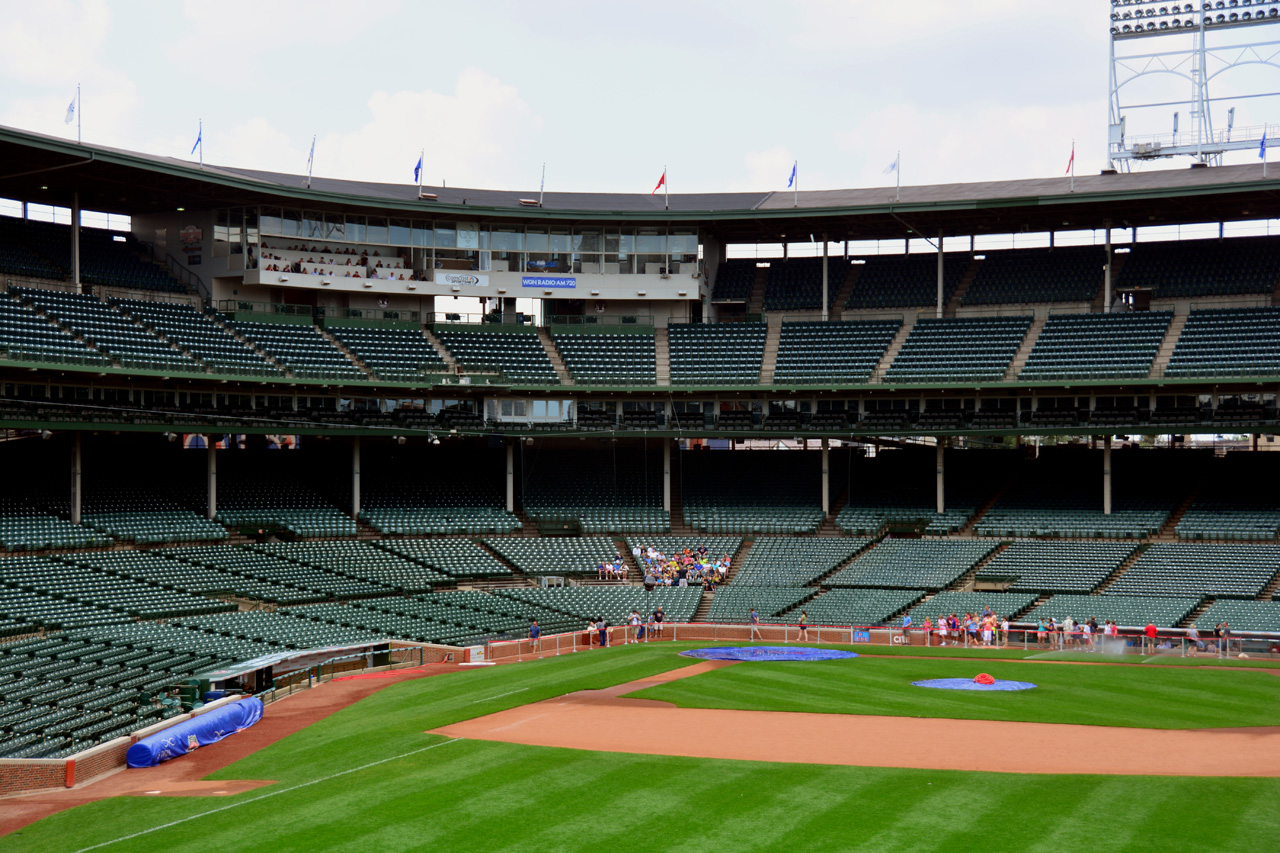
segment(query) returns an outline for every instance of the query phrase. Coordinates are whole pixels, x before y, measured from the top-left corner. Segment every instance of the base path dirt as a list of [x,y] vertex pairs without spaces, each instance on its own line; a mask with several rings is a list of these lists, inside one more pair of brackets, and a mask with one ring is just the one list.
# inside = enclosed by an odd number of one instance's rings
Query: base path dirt
[[205,781],[204,777],[260,750],[394,683],[459,670],[456,664],[434,664],[421,667],[375,673],[376,677],[351,677],[336,679],[268,706],[261,720],[255,725],[223,740],[151,768],[127,769],[70,789],[59,789],[0,799],[0,837],[52,814],[85,803],[116,796],[227,796],[271,784],[270,780],[232,781]]
[[1280,727],[1195,730],[1164,730],[1061,724],[678,708],[666,702],[624,698],[624,694],[733,663],[707,662],[605,690],[579,692],[433,730],[431,734],[532,745],[630,753],[779,762],[1024,773],[1280,777]]

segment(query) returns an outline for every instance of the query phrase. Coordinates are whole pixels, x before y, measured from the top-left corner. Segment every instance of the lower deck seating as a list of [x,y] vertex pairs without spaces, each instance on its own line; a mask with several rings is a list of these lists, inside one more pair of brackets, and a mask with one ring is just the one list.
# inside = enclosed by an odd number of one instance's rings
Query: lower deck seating
[[276,363],[288,368],[295,376],[314,378],[327,378],[343,380],[362,380],[367,378],[365,373],[352,362],[313,326],[300,324],[255,322],[237,320],[233,327],[247,340],[275,359]]
[[132,541],[138,544],[165,544],[187,542],[208,542],[226,539],[229,535],[224,527],[189,510],[103,513],[85,514],[82,518],[84,524],[119,541]]
[[652,331],[633,334],[558,333],[552,336],[570,374],[578,384],[642,384],[651,386],[656,384],[656,356],[655,339]]
[[1108,595],[1161,595],[1180,596],[1193,595],[1247,598],[1258,597],[1280,570],[1280,545],[1197,545],[1181,543],[1157,543],[1150,546],[1125,574],[1107,589]]
[[940,589],[949,585],[966,573],[998,546],[999,542],[984,540],[931,540],[891,539],[882,541],[825,581],[824,585],[835,587],[877,587],[919,589]]
[[511,575],[511,569],[474,542],[456,539],[410,540],[381,540],[373,544],[391,553],[400,555],[455,578],[507,577]]
[[762,622],[778,616],[812,597],[817,591],[810,587],[793,586],[789,587],[742,586],[732,583],[717,590],[711,603],[709,621],[716,623],[750,623],[750,612],[754,609]]
[[802,605],[785,612],[773,620],[789,624],[797,624],[802,610],[808,615],[810,624],[841,626],[875,626],[888,624],[891,619],[914,603],[926,593],[922,590],[904,589],[852,589],[840,588],[827,591]]
[[813,583],[870,545],[873,541],[867,537],[832,538],[828,537],[773,537],[756,540],[733,580],[735,586],[763,586],[770,587],[803,586]]
[[646,616],[660,605],[663,609],[666,623],[690,622],[702,598],[702,587],[659,587],[648,593],[641,587],[565,587],[541,589],[522,589],[500,590],[498,594],[577,617],[581,628],[585,629],[588,621],[602,617],[612,626],[625,625],[631,612],[635,610]]
[[596,575],[598,565],[615,557],[618,550],[612,539],[600,536],[586,536],[579,538],[551,538],[527,539],[498,537],[486,538],[484,544],[525,574],[542,575]]
[[1199,605],[1201,598],[1192,596],[1140,596],[1108,595],[1055,595],[1022,617],[1022,621],[1034,623],[1041,619],[1055,619],[1059,622],[1069,617],[1078,623],[1095,617],[1100,623],[1110,619],[1122,627],[1143,627],[1151,622],[1161,629],[1178,625]]
[[899,321],[799,321],[782,323],[774,377],[775,384],[823,383],[859,383],[868,381],[874,369],[884,355],[901,325]]
[[931,317],[918,320],[885,374],[885,382],[919,383],[924,382],[996,382],[1001,381],[1030,327],[1032,319],[1029,315],[1005,317]]
[[1010,590],[1043,593],[1052,592],[1087,593],[1096,587],[1118,568],[1135,550],[1135,545],[1119,543],[1097,543],[1035,542],[1020,541],[1012,543],[978,573],[977,580],[1010,580]]
[[669,340],[670,378],[672,385],[758,385],[768,328],[764,323],[724,323],[719,324],[670,324],[668,328]]
[[1226,621],[1232,630],[1239,631],[1257,631],[1280,632],[1280,600],[1247,600],[1219,599],[1212,604],[1196,619],[1196,624],[1202,628],[1202,637],[1206,637],[1207,631]]
[[931,598],[912,607],[911,612],[914,628],[921,628],[926,617],[936,625],[939,618],[953,614],[962,617],[968,613],[981,615],[987,607],[998,619],[1007,618],[1012,621],[1036,601],[1037,595],[1028,593],[998,593],[967,591],[941,591]]
[[1169,377],[1222,376],[1272,376],[1280,372],[1280,307],[1196,309],[1190,312],[1164,374]]
[[463,368],[498,368],[508,380],[519,383],[558,384],[559,380],[554,367],[533,328],[520,327],[517,331],[472,331],[437,325],[434,331],[436,335]]
[[1173,316],[1172,311],[1145,311],[1101,314],[1071,314],[1050,316],[1019,374],[1021,380],[1103,379],[1143,379],[1147,377]]
[[328,331],[343,345],[358,357],[376,376],[391,380],[420,380],[427,376],[444,373],[447,365],[429,340],[417,328],[397,327],[367,327],[327,326]]

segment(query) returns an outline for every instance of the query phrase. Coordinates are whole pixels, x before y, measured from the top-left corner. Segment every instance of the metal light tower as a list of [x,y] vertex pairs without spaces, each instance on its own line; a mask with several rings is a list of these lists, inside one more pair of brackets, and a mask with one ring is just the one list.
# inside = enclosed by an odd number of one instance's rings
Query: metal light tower
[[[1228,111],[1228,131],[1215,135],[1212,118],[1215,105],[1280,95],[1280,77],[1242,87],[1236,78],[1233,93],[1214,97],[1209,90],[1214,80],[1225,71],[1253,64],[1280,71],[1280,13],[1280,0],[1208,0],[1174,3],[1163,0],[1111,0],[1109,126],[1107,160],[1109,168],[1129,169],[1132,162],[1177,156],[1194,157],[1194,165],[1220,165],[1223,152],[1259,148],[1265,125],[1234,130],[1234,105]],[[1129,116],[1149,127],[1166,126],[1169,112],[1173,112],[1174,134],[1132,135]],[[1160,86],[1159,76],[1172,76],[1177,89],[1169,88],[1151,101],[1150,89]],[[1191,120],[1189,131],[1178,132],[1177,109],[1185,107]],[[1142,98],[1130,86],[1143,79],[1151,83]],[[1269,36],[1272,40],[1248,40],[1243,35]],[[1245,35],[1232,32],[1247,27],[1256,28]],[[1162,111],[1158,120],[1152,111]]]

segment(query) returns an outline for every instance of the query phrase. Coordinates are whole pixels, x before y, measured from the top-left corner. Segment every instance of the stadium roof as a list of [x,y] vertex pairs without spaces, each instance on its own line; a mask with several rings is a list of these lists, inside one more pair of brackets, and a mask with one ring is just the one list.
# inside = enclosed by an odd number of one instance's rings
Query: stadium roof
[[916,233],[926,236],[1012,233],[1280,218],[1280,166],[1264,179],[1262,164],[1080,176],[1055,178],[917,186],[865,188],[798,192],[672,194],[668,211],[662,195],[547,192],[541,208],[521,204],[521,199],[537,198],[537,192],[425,186],[436,200],[419,200],[417,186],[315,178],[308,189],[303,176],[210,165],[76,142],[0,126],[0,196],[67,207],[76,191],[84,209],[134,215],[184,208],[274,205],[320,210],[457,217],[484,222],[644,222],[697,225],[728,242],[801,242],[825,234],[830,240],[896,239]]

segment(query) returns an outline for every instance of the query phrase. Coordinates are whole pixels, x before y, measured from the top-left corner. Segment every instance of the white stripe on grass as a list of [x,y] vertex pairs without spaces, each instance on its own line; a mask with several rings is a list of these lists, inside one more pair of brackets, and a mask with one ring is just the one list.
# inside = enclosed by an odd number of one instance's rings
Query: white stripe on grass
[[382,759],[292,786],[273,790],[261,795],[189,816],[77,850],[75,853],[85,853],[185,823],[203,817],[226,811],[248,804],[331,780],[352,773],[404,758],[461,740],[456,737],[401,754]]

